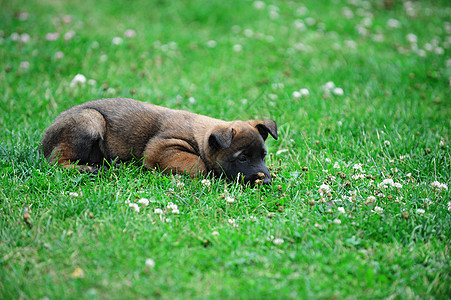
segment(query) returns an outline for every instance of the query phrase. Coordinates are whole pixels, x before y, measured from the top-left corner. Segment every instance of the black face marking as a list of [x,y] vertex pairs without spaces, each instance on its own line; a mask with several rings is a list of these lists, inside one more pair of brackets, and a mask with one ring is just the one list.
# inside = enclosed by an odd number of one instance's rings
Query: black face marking
[[235,180],[237,177],[242,176],[245,183],[249,183],[254,184],[257,179],[261,180],[265,184],[269,184],[271,180],[271,177],[265,163],[266,150],[264,144],[263,138],[256,132],[252,132],[254,131],[235,137],[230,146],[226,154],[218,162],[224,174],[231,180]]

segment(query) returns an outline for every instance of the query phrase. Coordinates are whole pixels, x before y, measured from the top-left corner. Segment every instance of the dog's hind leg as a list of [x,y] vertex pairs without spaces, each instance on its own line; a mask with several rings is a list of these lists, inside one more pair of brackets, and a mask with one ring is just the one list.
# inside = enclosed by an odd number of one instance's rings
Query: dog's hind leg
[[50,126],[45,133],[41,143],[41,151],[46,158],[51,163],[56,162],[66,168],[76,168],[82,172],[97,172],[96,166],[102,163],[105,156],[102,149],[103,140],[105,135],[106,127],[106,123],[104,117],[97,111],[93,109],[80,109],[73,111],[69,110],[61,114]]

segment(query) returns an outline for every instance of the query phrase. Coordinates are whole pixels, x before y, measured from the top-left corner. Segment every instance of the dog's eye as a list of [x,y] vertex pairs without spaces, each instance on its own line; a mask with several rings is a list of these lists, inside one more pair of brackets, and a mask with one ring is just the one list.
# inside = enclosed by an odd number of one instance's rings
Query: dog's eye
[[241,162],[245,162],[247,159],[248,158],[244,155],[240,155],[238,158],[239,161]]

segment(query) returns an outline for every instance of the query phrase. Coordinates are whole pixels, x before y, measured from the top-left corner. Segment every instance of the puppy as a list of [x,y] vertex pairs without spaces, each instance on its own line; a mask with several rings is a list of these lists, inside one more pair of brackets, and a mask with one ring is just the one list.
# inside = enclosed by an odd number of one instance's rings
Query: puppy
[[116,159],[119,161],[142,160],[144,166],[149,169],[157,169],[169,174],[179,174],[186,173],[193,177],[210,174],[216,177],[226,177],[234,181],[238,176],[246,183],[260,182],[266,184],[271,183],[271,176],[265,164],[266,151],[264,143],[269,134],[277,140],[277,123],[272,120],[224,121],[180,110],[174,110],[130,99],[113,98],[91,101],[75,106],[61,113],[45,132],[41,144],[40,151],[50,163],[56,162],[64,167],[76,168],[82,172],[97,172],[104,160],[110,162]]

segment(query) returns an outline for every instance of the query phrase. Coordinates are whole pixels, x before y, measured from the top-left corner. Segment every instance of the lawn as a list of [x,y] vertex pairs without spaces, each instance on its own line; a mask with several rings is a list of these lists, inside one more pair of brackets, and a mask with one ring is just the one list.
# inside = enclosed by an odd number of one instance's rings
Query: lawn
[[[448,1],[339,1],[164,1],[4,0],[0,2],[0,234],[0,299],[280,299],[449,299],[451,292],[451,202],[449,188],[451,173],[450,137],[451,117],[451,7]],[[252,188],[220,179],[167,176],[143,169],[138,162],[127,163],[94,176],[48,164],[38,153],[41,136],[57,115],[69,107],[90,100],[109,97],[125,97],[227,120],[265,118],[277,121],[279,140],[267,139],[267,164],[274,178],[272,185]]]

